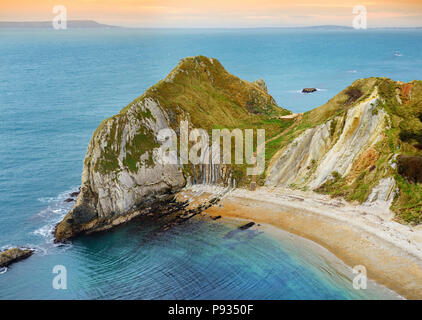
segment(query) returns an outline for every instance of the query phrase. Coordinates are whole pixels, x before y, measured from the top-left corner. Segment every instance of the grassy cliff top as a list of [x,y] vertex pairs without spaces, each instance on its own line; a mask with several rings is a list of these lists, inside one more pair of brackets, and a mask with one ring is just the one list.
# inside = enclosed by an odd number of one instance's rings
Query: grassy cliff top
[[[189,120],[193,127],[206,129],[210,134],[212,129],[234,128],[247,129],[266,129],[266,138],[270,138],[283,131],[286,126],[290,125],[291,121],[280,119],[280,116],[290,114],[288,110],[278,107],[272,96],[267,93],[265,83],[261,79],[253,83],[243,80],[227,72],[217,59],[200,56],[183,58],[167,77],[145,91],[145,93],[133,101],[117,114],[103,121],[94,133],[91,143],[97,143],[95,138],[103,134],[105,127],[111,128],[110,133],[106,138],[108,142],[98,163],[92,164],[96,171],[111,172],[119,169],[117,158],[120,154],[120,146],[109,139],[119,140],[130,118],[134,116],[141,120],[152,116],[150,112],[141,111],[140,104],[147,100],[155,100],[167,112],[170,122],[170,126],[177,131],[181,120]],[[128,143],[126,155],[124,162],[132,171],[136,171],[140,156],[157,146],[156,138],[148,128],[143,128],[142,132],[138,132],[133,140]],[[86,157],[85,165],[89,164],[90,158]]]
[[394,81],[388,78],[378,78],[372,77],[357,80],[351,85],[339,93],[323,105],[310,111],[305,113],[305,119],[309,124],[314,125],[322,123],[346,111],[351,107],[366,99],[377,89],[381,100],[380,107],[384,108],[392,117],[394,115],[407,120],[414,118],[419,118],[422,113],[422,81],[413,81],[408,83],[404,83],[399,81]]
[[241,79],[227,72],[217,59],[200,56],[183,58],[166,78],[150,88],[140,97],[120,112],[123,113],[135,103],[143,99],[150,98],[158,101],[174,120],[180,120],[184,114],[189,113],[192,124],[198,128],[211,129],[216,127],[241,128],[266,119],[273,118],[291,113],[287,110],[278,107],[274,99],[258,85]]
[[305,129],[319,125],[337,117],[345,115],[349,109],[368,99],[376,89],[380,100],[376,109],[383,108],[387,113],[392,121],[391,126],[400,141],[395,141],[396,145],[400,143],[403,152],[410,155],[419,153],[418,144],[422,144],[422,81],[416,80],[406,83],[381,77],[370,77],[356,80],[348,87],[340,92],[326,103],[316,108],[304,113],[301,119],[286,135],[284,141],[289,142],[301,132]]

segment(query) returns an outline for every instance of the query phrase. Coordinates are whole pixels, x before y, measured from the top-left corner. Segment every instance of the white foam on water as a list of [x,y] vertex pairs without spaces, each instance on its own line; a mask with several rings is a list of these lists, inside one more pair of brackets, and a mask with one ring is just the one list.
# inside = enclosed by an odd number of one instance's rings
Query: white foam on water
[[[74,204],[74,202],[65,202],[63,201],[69,198],[71,193],[79,190],[78,187],[74,187],[66,191],[59,194],[55,197],[47,197],[38,199],[39,201],[48,205],[45,209],[41,210],[36,216],[45,221],[45,224],[41,227],[32,232],[33,234],[44,238],[46,243],[54,244],[54,234],[53,234],[55,226],[63,219],[66,214],[70,211]],[[58,244],[57,246],[63,246]],[[40,250],[46,250],[45,248]]]
[[6,273],[8,269],[7,267],[2,267],[4,268],[0,268],[0,275]]
[[4,246],[0,247],[0,251],[4,251],[8,249],[12,248],[14,247],[10,244],[5,244],[7,245],[2,245]]

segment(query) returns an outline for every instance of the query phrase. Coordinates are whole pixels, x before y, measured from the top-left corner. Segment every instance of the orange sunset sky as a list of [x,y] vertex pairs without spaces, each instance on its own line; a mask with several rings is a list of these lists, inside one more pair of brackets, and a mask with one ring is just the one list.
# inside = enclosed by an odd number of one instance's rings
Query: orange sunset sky
[[368,12],[368,27],[384,27],[422,26],[422,0],[385,0],[375,1],[322,0],[318,1],[248,0],[104,0],[0,0],[0,21],[44,21],[53,19],[52,8],[57,5],[66,5],[68,20],[95,20],[101,23],[135,27],[279,27],[286,26],[341,25],[352,26],[353,15],[352,10],[355,5],[365,5]]

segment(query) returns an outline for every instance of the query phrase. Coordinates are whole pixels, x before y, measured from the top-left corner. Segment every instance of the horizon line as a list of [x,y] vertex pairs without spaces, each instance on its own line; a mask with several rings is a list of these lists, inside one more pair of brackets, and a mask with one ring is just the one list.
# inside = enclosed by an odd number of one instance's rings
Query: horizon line
[[[110,24],[99,22],[95,20],[80,19],[74,19],[70,20],[67,20],[67,23],[91,23],[96,25],[99,27],[112,28],[135,29],[203,29],[301,29],[324,28],[331,28],[354,29],[352,26],[323,24],[319,25],[295,26],[259,26],[243,26],[221,27],[203,27],[195,26],[177,27],[173,27],[137,26],[126,26]],[[0,20],[0,24],[26,24],[24,23],[33,24],[48,24],[52,23],[52,20],[21,20],[23,21]],[[369,27],[365,30],[372,29],[422,29],[422,26],[378,26],[374,27]]]

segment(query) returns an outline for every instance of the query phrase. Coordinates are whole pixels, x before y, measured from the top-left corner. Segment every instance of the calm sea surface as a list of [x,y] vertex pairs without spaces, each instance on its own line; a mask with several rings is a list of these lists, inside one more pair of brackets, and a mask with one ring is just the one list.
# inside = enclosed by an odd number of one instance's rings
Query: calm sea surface
[[[271,232],[262,227],[228,238],[224,236],[239,225],[239,221],[211,222],[199,219],[188,222],[169,231],[151,236],[151,232],[157,228],[157,223],[138,220],[109,232],[79,238],[69,245],[53,246],[51,232],[54,226],[70,208],[63,200],[79,186],[83,159],[92,133],[103,119],[116,113],[167,74],[181,58],[200,54],[219,59],[229,72],[250,81],[263,77],[278,104],[295,112],[307,111],[322,104],[359,77],[384,76],[403,81],[422,79],[422,31],[334,31],[265,29],[259,30],[64,30],[0,30],[0,247],[27,246],[38,248],[35,256],[0,271],[0,299],[42,299],[107,298],[133,299],[165,298],[174,299],[217,298],[228,299],[245,298],[268,299],[363,299],[392,297],[385,289],[371,284],[368,290],[354,290],[351,283],[352,273],[328,252],[306,241],[280,231]],[[67,267],[68,289],[59,291],[52,288],[52,269],[56,264]],[[315,87],[321,90],[308,96],[298,93],[304,87]]]

